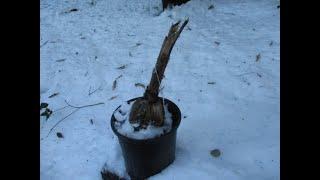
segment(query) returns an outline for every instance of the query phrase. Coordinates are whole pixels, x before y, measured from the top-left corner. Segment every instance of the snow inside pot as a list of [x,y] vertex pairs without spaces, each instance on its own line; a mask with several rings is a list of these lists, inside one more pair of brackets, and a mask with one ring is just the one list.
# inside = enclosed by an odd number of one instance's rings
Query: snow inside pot
[[181,113],[176,104],[169,100],[164,98],[165,120],[164,126],[160,127],[155,127],[151,126],[144,130],[135,131],[135,125],[129,124],[128,116],[132,103],[136,100],[143,97],[139,97],[130,100],[116,109],[111,118],[111,125],[113,132],[117,135],[125,162],[126,170],[132,179],[143,179],[158,173],[172,163],[175,159],[176,137],[177,129],[179,126],[181,119]]

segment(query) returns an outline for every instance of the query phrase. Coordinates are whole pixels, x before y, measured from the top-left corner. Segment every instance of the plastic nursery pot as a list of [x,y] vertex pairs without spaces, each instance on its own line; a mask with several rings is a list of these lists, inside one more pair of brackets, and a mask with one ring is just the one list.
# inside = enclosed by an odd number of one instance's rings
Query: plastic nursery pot
[[[172,115],[172,126],[171,131],[158,137],[153,138],[149,139],[133,139],[120,134],[115,127],[114,124],[116,120],[113,114],[111,120],[111,125],[113,132],[117,135],[124,159],[127,172],[132,179],[144,179],[148,177],[156,174],[160,172],[172,163],[175,159],[176,139],[177,127],[178,129],[181,119],[181,113],[179,107],[171,101],[167,99],[164,99],[165,104],[168,104],[168,110]],[[140,97],[129,100],[128,102],[131,102],[142,97]],[[115,111],[120,107],[119,106]]]

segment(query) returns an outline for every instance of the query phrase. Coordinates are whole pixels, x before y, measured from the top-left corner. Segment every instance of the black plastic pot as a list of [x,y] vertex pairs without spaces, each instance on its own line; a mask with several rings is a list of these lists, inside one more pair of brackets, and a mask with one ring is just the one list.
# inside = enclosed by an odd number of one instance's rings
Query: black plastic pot
[[[172,115],[172,119],[173,121],[171,131],[161,136],[150,139],[136,140],[138,139],[132,139],[123,135],[119,134],[115,128],[114,124],[116,120],[113,114],[111,120],[111,125],[113,132],[117,135],[124,159],[127,172],[132,179],[144,179],[148,177],[156,174],[160,172],[174,161],[175,157],[176,139],[177,127],[178,129],[181,119],[181,113],[177,105],[168,99],[164,99],[165,104],[168,104],[168,110]],[[128,101],[130,102],[139,98],[135,98]]]

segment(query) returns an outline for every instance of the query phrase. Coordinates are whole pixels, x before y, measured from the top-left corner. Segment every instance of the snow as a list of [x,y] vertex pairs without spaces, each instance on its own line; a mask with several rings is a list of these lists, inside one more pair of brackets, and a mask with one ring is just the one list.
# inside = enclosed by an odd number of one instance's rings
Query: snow
[[154,126],[152,125],[148,125],[146,129],[140,129],[139,131],[135,131],[134,128],[139,126],[139,124],[131,124],[129,121],[129,116],[132,105],[134,102],[133,100],[129,105],[126,102],[121,105],[117,111],[115,111],[114,115],[117,121],[115,123],[115,127],[118,132],[123,135],[130,138],[135,139],[149,139],[163,135],[165,133],[170,132],[172,125],[172,121],[171,114],[168,110],[168,106],[166,103],[164,106],[165,117],[163,126],[159,127]]
[[[95,0],[94,6],[89,3],[93,0],[60,1],[56,0],[40,0],[40,26],[41,30],[40,49],[40,90],[41,102],[47,102],[53,113],[49,119],[40,118],[40,177],[44,180],[62,180],[66,179],[89,180],[101,180],[100,170],[104,167],[126,176],[123,159],[118,141],[110,126],[111,115],[122,102],[142,95],[145,89],[136,87],[134,83],[148,83],[164,37],[172,23],[189,17],[189,22],[174,46],[162,85],[164,87],[161,96],[168,98],[179,106],[183,117],[180,124],[177,135],[176,160],[167,168],[160,173],[148,179],[154,180],[163,179],[223,179],[236,180],[259,179],[280,179],[279,171],[280,161],[280,47],[280,12],[277,8],[279,0],[192,0],[185,4],[161,13],[161,0],[127,0]],[[65,100],[75,106],[79,106],[101,102],[105,104],[80,109],[65,119],[46,137],[51,128],[75,109],[68,107],[55,111],[66,106]],[[222,154],[219,158],[212,157],[209,152],[214,149],[220,149]],[[117,80],[117,87],[112,91],[113,82],[120,75],[124,75]],[[65,138],[57,138],[56,132],[61,132]],[[58,91],[58,96],[47,98]],[[256,62],[256,57],[260,52],[261,58]],[[75,7],[79,11],[67,12]],[[128,65],[123,69],[116,69],[123,65]],[[212,3],[215,8],[207,10]]]
[[115,111],[113,115],[114,115],[116,120],[122,123],[122,122],[126,121],[130,113],[132,105],[134,101],[133,102],[127,103],[128,102],[123,102],[120,106],[118,110]]

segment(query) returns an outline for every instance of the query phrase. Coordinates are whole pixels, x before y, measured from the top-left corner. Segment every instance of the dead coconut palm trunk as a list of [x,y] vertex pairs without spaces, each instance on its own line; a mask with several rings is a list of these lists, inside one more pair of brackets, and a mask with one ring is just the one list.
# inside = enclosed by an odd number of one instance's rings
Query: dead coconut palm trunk
[[184,22],[180,28],[179,27],[180,21],[172,25],[167,35],[164,40],[154,69],[153,68],[152,76],[150,82],[145,91],[143,98],[136,100],[132,106],[129,118],[130,123],[138,123],[139,125],[138,129],[142,128],[146,128],[150,123],[156,126],[162,126],[164,121],[164,108],[163,103],[158,96],[159,92],[159,88],[164,75],[165,69],[168,63],[172,49],[176,41],[184,28],[188,22],[188,19],[184,21]]

